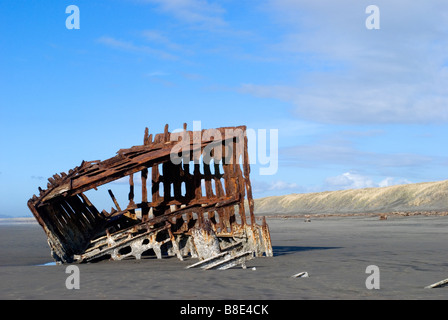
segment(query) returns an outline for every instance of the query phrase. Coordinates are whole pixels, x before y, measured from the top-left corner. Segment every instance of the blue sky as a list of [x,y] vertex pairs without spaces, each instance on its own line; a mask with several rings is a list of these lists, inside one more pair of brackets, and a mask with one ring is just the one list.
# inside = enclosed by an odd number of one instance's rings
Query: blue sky
[[[410,1],[298,0],[219,1],[203,0],[70,0],[7,0],[0,3],[0,215],[29,216],[26,202],[50,176],[79,165],[82,160],[103,160],[113,156],[118,149],[141,144],[145,126],[153,133],[161,132],[166,122],[173,129],[180,128],[185,121],[190,129],[195,121],[201,121],[202,129],[246,124],[251,129],[278,129],[278,169],[275,175],[259,175],[260,163],[254,164],[251,175],[255,197],[295,193],[382,186],[404,183],[443,180],[448,178],[448,150],[445,146],[448,135],[448,3],[442,0]],[[369,30],[365,27],[366,7],[374,3],[380,10],[380,30]],[[80,12],[80,30],[66,28],[66,6],[78,5]]]

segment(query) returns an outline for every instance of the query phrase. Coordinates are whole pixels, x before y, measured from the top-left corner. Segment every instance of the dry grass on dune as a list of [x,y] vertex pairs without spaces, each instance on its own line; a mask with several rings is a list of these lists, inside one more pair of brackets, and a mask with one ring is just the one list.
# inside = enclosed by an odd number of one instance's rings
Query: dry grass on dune
[[355,189],[302,194],[293,194],[282,196],[276,196],[263,198],[255,200],[255,212],[259,214],[302,214],[325,213],[359,213],[382,212],[407,211],[448,211],[448,180],[443,181],[419,183],[415,184],[397,185],[388,187],[376,188]]

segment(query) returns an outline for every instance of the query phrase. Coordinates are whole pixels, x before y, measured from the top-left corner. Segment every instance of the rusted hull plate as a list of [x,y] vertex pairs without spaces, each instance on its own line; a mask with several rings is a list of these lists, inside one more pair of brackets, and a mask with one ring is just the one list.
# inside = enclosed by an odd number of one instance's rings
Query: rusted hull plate
[[[223,253],[230,247],[235,247],[233,253],[223,255],[229,260],[222,265],[242,264],[251,256],[273,256],[269,230],[264,217],[261,225],[256,224],[250,179],[250,168],[247,148],[246,127],[230,127],[197,131],[187,131],[184,124],[184,132],[170,133],[166,125],[164,133],[153,136],[145,130],[143,145],[119,150],[115,157],[102,161],[82,162],[80,166],[49,178],[46,190],[39,188],[39,196],[34,195],[28,202],[28,206],[46,234],[53,258],[59,263],[88,262],[98,261],[106,257],[115,260],[130,258],[140,259],[143,255],[151,254],[161,259],[164,255],[174,255],[180,259],[189,256],[204,260]],[[120,206],[111,189],[108,193],[116,206],[109,211],[99,211],[83,193],[127,176],[129,183],[128,204]],[[135,203],[134,198],[136,192],[141,192],[141,202]],[[139,175],[142,184],[134,184],[134,175]]]

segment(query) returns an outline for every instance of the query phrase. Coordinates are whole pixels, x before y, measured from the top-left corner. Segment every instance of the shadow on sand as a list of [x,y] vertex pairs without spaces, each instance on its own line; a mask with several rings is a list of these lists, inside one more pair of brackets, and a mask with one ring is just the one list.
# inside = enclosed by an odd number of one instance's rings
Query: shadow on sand
[[298,252],[308,251],[315,250],[319,250],[338,249],[343,247],[311,247],[291,246],[273,246],[273,250],[274,256],[278,256],[290,254]]

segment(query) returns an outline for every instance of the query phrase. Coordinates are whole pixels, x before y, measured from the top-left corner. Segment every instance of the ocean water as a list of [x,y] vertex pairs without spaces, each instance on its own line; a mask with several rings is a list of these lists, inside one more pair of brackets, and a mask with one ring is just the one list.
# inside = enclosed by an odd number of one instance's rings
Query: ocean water
[[19,217],[15,218],[0,218],[0,225],[11,225],[30,224],[36,224],[37,226],[37,222],[35,218],[31,217]]
[[40,264],[35,265],[37,266],[55,266],[57,265],[56,262],[46,262],[48,263]]

